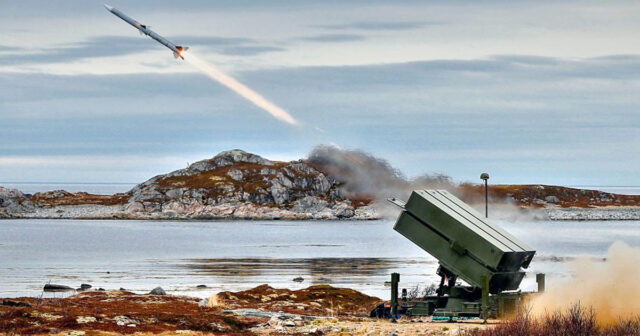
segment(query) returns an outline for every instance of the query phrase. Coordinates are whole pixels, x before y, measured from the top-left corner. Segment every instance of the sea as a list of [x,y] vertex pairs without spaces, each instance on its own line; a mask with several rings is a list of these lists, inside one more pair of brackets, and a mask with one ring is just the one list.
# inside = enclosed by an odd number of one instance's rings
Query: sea
[[[245,290],[265,283],[273,287],[297,289],[319,283],[351,288],[382,298],[388,298],[390,290],[386,283],[392,272],[401,273],[401,288],[423,288],[437,281],[436,271],[438,264],[435,259],[393,230],[394,219],[370,221],[140,221],[118,220],[44,220],[18,219],[0,221],[0,297],[64,297],[74,292],[46,293],[41,289],[48,283],[67,285],[75,288],[84,283],[108,290],[126,289],[143,294],[158,286],[170,293],[206,298],[218,292]],[[576,258],[585,257],[601,262],[612,244],[619,241],[640,249],[640,221],[552,221],[523,219],[514,221],[496,220],[498,224],[534,248],[537,252],[521,286],[522,290],[535,290],[535,273],[546,273],[548,287],[571,276],[569,264]],[[129,190],[133,185],[79,184],[75,190],[67,184],[0,184],[4,186],[21,189],[28,193],[43,191],[47,188],[88,191],[107,194]],[[626,187],[627,193],[640,192],[640,188]],[[302,278],[302,283],[293,279]]]

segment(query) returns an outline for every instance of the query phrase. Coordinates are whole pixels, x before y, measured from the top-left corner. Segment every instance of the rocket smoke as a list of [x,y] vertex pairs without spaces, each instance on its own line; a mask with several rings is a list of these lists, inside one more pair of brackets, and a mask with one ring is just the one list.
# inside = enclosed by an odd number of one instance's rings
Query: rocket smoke
[[191,51],[180,54],[186,61],[197,68],[209,77],[232,90],[236,93],[277,118],[295,126],[298,122],[286,111],[269,101],[261,95],[254,91],[250,88],[216,68],[212,65],[196,56]]
[[[343,189],[349,198],[367,198],[372,200],[377,212],[381,215],[388,218],[395,218],[398,214],[398,208],[385,201],[389,198],[396,198],[407,200],[412,191],[418,189],[445,189],[453,194],[466,200],[474,200],[475,194],[471,194],[460,184],[455,183],[450,176],[438,173],[421,175],[413,178],[408,178],[385,160],[374,156],[361,150],[347,150],[331,145],[320,145],[315,147],[308,156],[308,161],[317,166],[343,184]],[[531,210],[525,211],[516,205],[505,201],[491,200],[492,217],[504,219],[511,221],[530,220],[534,218],[540,218],[542,214],[537,211]],[[484,197],[481,203],[471,201],[470,205],[478,209],[484,209]]]
[[187,53],[189,47],[176,45],[170,41],[153,31],[146,25],[144,25],[115,8],[106,4],[103,6],[111,13],[132,26],[142,34],[148,36],[157,42],[163,45],[172,51],[174,56],[185,60],[206,74],[206,75],[222,84],[259,107],[263,109],[275,117],[288,123],[293,125],[297,124],[296,120],[285,111],[235,79],[219,70],[210,64],[194,55],[191,52]]
[[598,322],[602,325],[607,325],[626,318],[632,318],[640,314],[640,287],[638,283],[640,276],[640,249],[633,248],[622,242],[616,242],[609,249],[605,261],[598,261],[585,257],[574,261],[570,265],[573,277],[555,285],[549,284],[547,292],[531,301],[532,314],[540,316],[560,310],[564,311],[575,303],[587,308],[593,308]]
[[[374,200],[381,213],[396,216],[396,207],[387,206],[386,199],[393,197],[406,199],[414,189],[428,188],[447,189],[455,192],[456,186],[450,177],[442,174],[424,175],[411,179],[406,178],[401,172],[393,167],[386,161],[360,150],[345,150],[331,145],[321,145],[315,147],[308,157],[309,162],[318,166],[344,184],[344,189],[350,197],[366,197]],[[388,208],[391,213],[386,213]]]

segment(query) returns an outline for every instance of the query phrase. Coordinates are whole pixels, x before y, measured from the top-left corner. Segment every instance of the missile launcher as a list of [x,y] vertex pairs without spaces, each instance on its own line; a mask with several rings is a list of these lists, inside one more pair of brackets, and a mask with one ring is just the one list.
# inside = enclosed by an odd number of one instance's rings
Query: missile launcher
[[[444,190],[415,190],[406,203],[397,199],[389,200],[403,209],[394,226],[395,230],[437,259],[439,263],[438,274],[441,280],[435,296],[430,296],[410,302],[403,300],[403,312],[408,315],[432,315],[434,319],[443,319],[448,320],[475,317],[487,318],[497,316],[502,316],[515,309],[526,294],[517,290],[535,253],[531,247],[493,223],[456,197]],[[544,283],[544,275],[537,275],[537,281]],[[467,285],[459,284],[458,279],[463,280]]]

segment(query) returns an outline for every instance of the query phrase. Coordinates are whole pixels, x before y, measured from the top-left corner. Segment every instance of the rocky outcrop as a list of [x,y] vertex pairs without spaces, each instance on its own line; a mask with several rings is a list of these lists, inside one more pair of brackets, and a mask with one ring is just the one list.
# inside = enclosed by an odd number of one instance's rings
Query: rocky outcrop
[[[454,185],[450,180],[431,178],[429,183],[415,185],[407,181],[401,182],[388,164],[369,164],[362,167],[339,165],[343,157],[332,160],[320,160],[317,155],[305,160],[286,162],[274,161],[240,150],[232,150],[220,153],[212,158],[194,163],[185,168],[154,177],[138,185],[127,193],[111,195],[96,195],[58,190],[26,195],[17,190],[0,188],[0,218],[64,218],[87,219],[281,219],[294,220],[317,219],[374,219],[380,217],[371,204],[371,198],[384,199],[395,190],[418,188],[447,188],[464,201],[473,204],[484,204],[484,186],[473,184]],[[541,185],[494,185],[489,187],[490,202],[497,204],[512,204],[524,209],[540,209],[551,219],[570,220],[640,219],[640,195],[620,195],[593,190]],[[357,156],[349,161],[366,161],[367,157]],[[378,184],[389,173],[396,177]],[[379,172],[361,175],[362,171],[370,170]],[[403,188],[394,188],[398,183]]]
[[199,161],[185,168],[154,177],[138,185],[127,193],[106,196],[55,191],[26,196],[18,191],[0,191],[0,216],[26,218],[117,218],[140,219],[375,219],[377,215],[367,200],[359,199],[356,205],[346,197],[340,182],[304,161],[280,162],[268,160],[257,155],[240,150],[224,151],[210,159]]
[[349,218],[367,219],[375,218],[375,214],[371,208],[356,210],[349,199],[344,197],[336,180],[302,161],[286,162],[275,162],[238,149],[221,153],[210,159],[197,162],[184,169],[157,176],[137,186],[130,192],[131,196],[123,207],[126,217],[145,218],[241,219],[326,219]]

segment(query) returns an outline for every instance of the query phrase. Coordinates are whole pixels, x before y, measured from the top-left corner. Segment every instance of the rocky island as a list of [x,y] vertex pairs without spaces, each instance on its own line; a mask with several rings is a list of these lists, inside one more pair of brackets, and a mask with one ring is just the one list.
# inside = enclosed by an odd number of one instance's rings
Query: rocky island
[[[384,161],[358,151],[344,151],[330,147],[316,148],[309,158],[290,162],[274,161],[240,150],[224,151],[211,158],[194,163],[185,168],[151,178],[125,193],[110,195],[95,195],[82,192],[72,193],[62,190],[25,194],[18,190],[0,187],[0,218],[130,219],[190,219],[319,220],[349,219],[360,220],[377,219],[382,216],[381,205],[387,197],[407,197],[412,189],[425,188],[446,188],[467,202],[478,204],[484,201],[484,191],[482,186],[468,183],[456,184],[448,177],[441,175],[429,175],[409,180]],[[617,195],[600,191],[541,185],[496,185],[489,188],[491,203],[512,204],[518,209],[539,209],[548,219],[640,219],[640,195]]]
[[103,219],[338,219],[342,218],[361,219],[374,219],[376,215],[368,200],[353,200],[346,197],[340,182],[315,168],[311,163],[302,161],[282,162],[272,161],[241,150],[233,150],[220,153],[212,158],[191,164],[187,168],[156,176],[138,185],[127,193],[111,195],[95,195],[84,193],[71,193],[62,190],[26,195],[17,190],[0,189],[0,217],[11,218],[80,218]]

